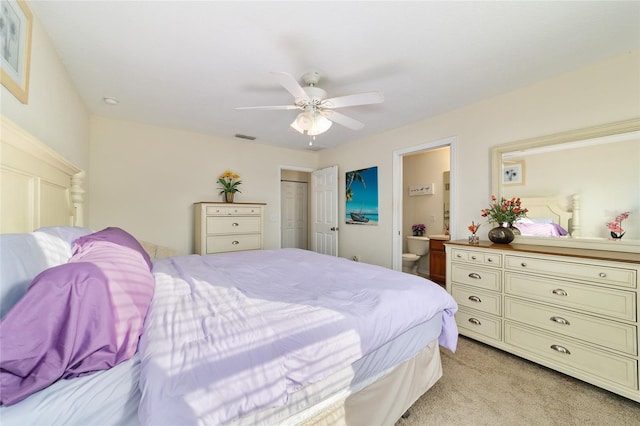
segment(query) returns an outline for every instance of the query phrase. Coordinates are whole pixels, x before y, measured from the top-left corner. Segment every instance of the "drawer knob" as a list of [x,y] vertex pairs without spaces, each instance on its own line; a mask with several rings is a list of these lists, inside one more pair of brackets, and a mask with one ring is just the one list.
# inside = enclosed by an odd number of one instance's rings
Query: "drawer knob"
[[597,275],[599,275],[599,277],[604,278],[608,275],[607,274],[603,272],[601,272]]
[[561,296],[567,296],[568,294],[565,290],[561,289],[554,289],[552,292],[553,294]]
[[569,350],[566,348],[560,345],[558,345],[554,344],[550,346],[550,348],[556,351],[564,354],[569,355],[571,354]]
[[477,325],[481,325],[481,323],[478,319],[474,318],[469,318],[468,321],[469,322],[472,324]]
[[521,265],[522,267],[526,267],[528,265],[524,262],[522,262]]
[[239,226],[239,223],[234,223],[236,222],[232,223],[232,226],[235,227]]
[[239,241],[235,240],[232,242],[232,245],[238,245],[239,243]]
[[561,317],[556,316],[552,316],[551,318],[550,316],[550,320],[556,323],[564,325],[570,325],[570,322],[567,320]]
[[472,256],[471,257],[472,260],[476,260],[478,258],[475,256],[476,255]]
[[456,257],[458,258],[462,258],[462,255],[461,254],[457,254]]
[[491,258],[487,258],[488,263],[489,262],[493,262],[493,259]]
[[475,273],[469,273],[468,276],[469,278],[476,279],[481,279],[481,276],[477,273],[473,272]]
[[473,295],[468,297],[469,300],[474,302],[481,303],[481,299],[479,297],[475,296],[474,297]]

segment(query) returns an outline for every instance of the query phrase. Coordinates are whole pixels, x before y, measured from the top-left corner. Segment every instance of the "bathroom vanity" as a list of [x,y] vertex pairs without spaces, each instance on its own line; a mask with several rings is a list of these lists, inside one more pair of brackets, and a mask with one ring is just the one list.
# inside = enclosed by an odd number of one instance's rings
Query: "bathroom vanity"
[[444,243],[450,239],[449,235],[440,234],[436,235],[428,235],[429,241],[429,279],[444,287],[446,283],[446,256]]
[[456,321],[461,334],[546,366],[639,402],[640,398],[639,354],[640,324],[638,319],[640,260],[640,253],[560,247],[551,245],[507,244],[495,244],[485,241],[472,245],[465,241],[444,242],[446,249],[446,288],[452,294],[459,305]]

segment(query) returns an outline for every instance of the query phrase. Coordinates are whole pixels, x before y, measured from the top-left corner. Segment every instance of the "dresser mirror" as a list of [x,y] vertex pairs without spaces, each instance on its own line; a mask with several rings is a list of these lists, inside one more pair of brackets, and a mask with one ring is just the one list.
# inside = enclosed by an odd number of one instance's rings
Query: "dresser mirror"
[[[516,236],[516,243],[553,245],[558,246],[636,252],[640,252],[640,118],[601,126],[500,145],[492,148],[492,194],[509,199],[515,197],[523,198],[523,206],[532,210],[531,221],[542,223],[553,220],[571,233],[565,236],[546,236],[545,231],[540,234]],[[629,217],[622,220],[621,226],[625,233],[621,239],[611,241],[607,223],[615,220],[623,212],[630,212]]]

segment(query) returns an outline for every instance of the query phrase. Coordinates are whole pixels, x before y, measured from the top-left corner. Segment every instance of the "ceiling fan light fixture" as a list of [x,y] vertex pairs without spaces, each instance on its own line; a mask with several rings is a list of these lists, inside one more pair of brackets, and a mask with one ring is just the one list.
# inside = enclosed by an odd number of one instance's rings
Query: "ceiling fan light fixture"
[[306,112],[301,112],[291,124],[292,128],[301,133],[313,136],[326,132],[332,125],[333,122],[323,116],[312,111],[304,111]]

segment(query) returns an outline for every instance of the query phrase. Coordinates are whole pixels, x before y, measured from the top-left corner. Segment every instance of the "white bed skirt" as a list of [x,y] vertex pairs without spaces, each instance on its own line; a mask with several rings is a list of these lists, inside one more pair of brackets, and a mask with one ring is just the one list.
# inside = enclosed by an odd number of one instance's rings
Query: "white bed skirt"
[[443,376],[438,341],[433,341],[417,355],[394,368],[390,373],[321,413],[303,423],[306,426],[316,425],[320,426],[359,425],[394,425],[399,418],[430,388]]

